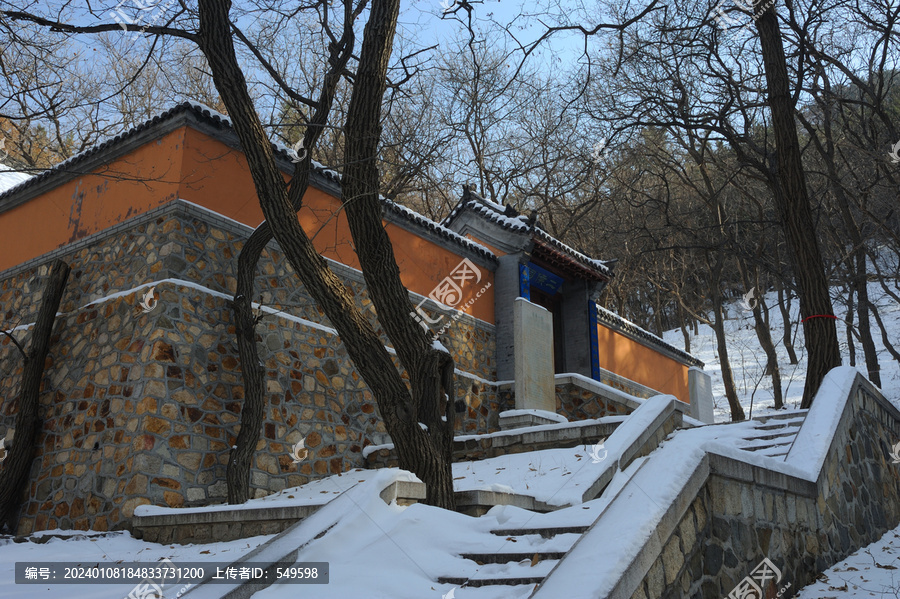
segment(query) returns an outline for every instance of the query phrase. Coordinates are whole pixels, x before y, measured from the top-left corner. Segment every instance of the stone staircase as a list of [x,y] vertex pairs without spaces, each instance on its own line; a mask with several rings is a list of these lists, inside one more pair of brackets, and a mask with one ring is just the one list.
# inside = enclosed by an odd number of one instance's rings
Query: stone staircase
[[[542,583],[590,527],[596,518],[591,517],[584,520],[583,525],[564,527],[555,526],[499,529],[489,531],[494,535],[506,539],[493,550],[487,550],[484,544],[460,553],[461,565],[455,574],[438,577],[436,582],[453,585],[457,592],[467,588],[494,587],[505,587],[519,596],[530,591],[522,585],[527,585],[535,588]],[[761,416],[743,424],[748,430],[739,432],[733,431],[735,442],[741,449],[784,461],[809,410],[797,410],[790,412]],[[622,468],[638,455],[644,455],[656,447],[665,435],[647,435],[655,428],[660,434],[672,430],[659,428],[659,415],[654,424],[640,438],[643,449],[623,452],[613,470]],[[585,501],[606,496],[604,490],[592,497],[585,497]],[[517,545],[528,549],[523,552]]]
[[748,435],[744,436],[746,444],[741,446],[742,449],[770,457],[785,459],[807,414],[808,410],[797,410],[786,413],[763,416],[755,419],[761,423],[753,429]]
[[[449,576],[439,577],[437,582],[456,585],[460,590],[467,587],[536,585],[543,581],[552,569],[565,555],[588,528],[589,524],[581,526],[557,527],[539,527],[512,529],[500,529],[489,531],[494,535],[506,539],[495,552],[480,551],[460,554],[460,558],[474,563],[476,567],[475,572],[468,576],[457,577]],[[515,544],[520,543],[529,547],[528,552],[516,551]]]

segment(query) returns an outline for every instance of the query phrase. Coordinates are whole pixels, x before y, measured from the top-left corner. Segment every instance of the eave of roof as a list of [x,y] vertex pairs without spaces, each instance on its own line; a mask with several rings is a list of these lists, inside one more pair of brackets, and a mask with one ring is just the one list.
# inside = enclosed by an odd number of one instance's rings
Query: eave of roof
[[602,261],[590,258],[547,233],[538,223],[529,224],[527,217],[523,215],[510,216],[500,211],[506,208],[480,197],[469,189],[442,223],[448,226],[465,211],[473,212],[485,219],[507,230],[524,233],[531,232],[535,239],[552,246],[579,264],[585,269],[593,273],[591,277],[608,281],[612,276],[612,268]]

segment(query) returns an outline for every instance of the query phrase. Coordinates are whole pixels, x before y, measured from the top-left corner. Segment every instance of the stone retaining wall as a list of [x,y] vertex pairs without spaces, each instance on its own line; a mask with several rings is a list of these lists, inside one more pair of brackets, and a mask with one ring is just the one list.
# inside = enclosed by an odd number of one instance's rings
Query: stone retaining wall
[[[236,437],[243,394],[229,301],[234,289],[233,267],[248,228],[177,201],[45,257],[47,264],[57,253],[73,267],[54,332],[40,400],[44,422],[19,524],[19,534],[54,528],[107,530],[123,526],[138,504],[178,507],[224,502],[227,454]],[[268,398],[263,428],[251,474],[254,497],[363,465],[362,447],[385,434],[374,400],[328,322],[299,286],[285,287],[287,267],[273,243],[260,264],[263,303],[283,312],[264,316],[258,328],[260,359],[266,369]],[[472,375],[459,377],[456,400],[459,432],[487,432],[497,406],[495,388],[481,381],[493,379],[493,328],[465,316],[452,326],[443,344],[453,352],[461,372],[471,368]],[[48,273],[48,267],[34,262],[0,274],[0,314],[4,325],[33,322]],[[13,344],[5,336],[0,339],[0,436],[14,440],[16,402],[23,364]],[[374,318],[374,312],[357,271],[337,266],[358,303]],[[290,447],[304,436],[310,456],[300,464],[292,463]],[[138,305],[153,283],[159,303],[146,315]],[[15,331],[18,340],[28,343],[29,329]]]
[[875,541],[900,523],[900,472],[889,456],[891,443],[900,438],[900,413],[867,381],[858,375],[819,477],[816,483],[778,473],[718,454],[709,454],[708,478],[673,531],[661,545],[662,550],[631,599],[718,599],[727,595],[767,557],[782,573],[781,581],[770,580],[764,589],[765,597],[774,597],[785,585],[794,591],[812,582],[816,575],[860,548]]

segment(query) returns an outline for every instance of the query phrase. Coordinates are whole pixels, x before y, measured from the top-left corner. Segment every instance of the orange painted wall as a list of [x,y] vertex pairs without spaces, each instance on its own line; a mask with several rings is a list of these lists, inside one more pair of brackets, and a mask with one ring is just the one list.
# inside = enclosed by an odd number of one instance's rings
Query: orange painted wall
[[[0,271],[102,230],[175,199],[183,199],[207,208],[234,220],[256,228],[264,219],[255,192],[246,160],[242,153],[190,127],[182,127],[119,158],[104,168],[61,185],[15,208],[0,213],[0,231],[4,232],[3,250],[0,254]],[[408,289],[426,296],[461,262],[462,256],[395,225],[386,223],[386,229],[392,241],[402,280]],[[321,254],[359,270],[346,218],[338,199],[317,189],[309,188],[298,218]],[[494,323],[493,272],[480,268],[482,279],[477,285],[470,281],[463,289],[463,305],[488,283],[492,284],[466,312],[486,322]]]
[[[196,130],[187,129],[183,170],[186,175],[178,197],[208,208],[225,216],[255,227],[264,220],[253,186],[248,166],[243,154]],[[384,223],[391,240],[403,283],[409,290],[426,296],[463,260],[460,255],[393,224]],[[298,214],[301,224],[321,254],[356,269],[360,268],[353,245],[348,223],[339,199],[315,188],[309,188],[304,198],[304,205]],[[493,272],[481,267],[482,280],[476,285],[471,281],[463,289],[462,305],[476,295],[487,282],[492,285],[464,312],[489,323],[494,323]]]
[[597,330],[599,366],[614,373],[661,392],[671,394],[685,403],[690,403],[688,380],[688,366],[670,358],[598,323]]
[[124,221],[176,198],[181,177],[181,153],[185,133],[183,129],[175,131],[137,149],[109,165],[104,169],[80,176],[16,207],[0,213],[0,228],[3,240],[0,256],[0,270],[6,269]]

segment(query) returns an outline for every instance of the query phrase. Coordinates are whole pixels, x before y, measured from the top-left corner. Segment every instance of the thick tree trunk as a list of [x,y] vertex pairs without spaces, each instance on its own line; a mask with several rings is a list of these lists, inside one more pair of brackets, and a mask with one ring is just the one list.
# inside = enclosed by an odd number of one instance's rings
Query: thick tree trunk
[[382,325],[397,351],[398,358],[409,374],[414,413],[418,416],[413,428],[421,430],[419,423],[425,424],[426,437],[412,437],[409,447],[402,448],[396,443],[400,466],[414,472],[427,484],[427,503],[450,509],[454,507],[452,488],[453,383],[454,369],[449,353],[432,344],[421,328],[409,316],[411,309],[408,292],[401,282],[391,243],[382,222],[382,208],[379,199],[379,176],[376,158],[381,132],[381,106],[386,84],[386,75],[399,12],[399,0],[375,0],[371,5],[369,19],[366,25],[354,87],[347,113],[345,160],[343,190],[348,221],[367,286]]
[[19,501],[26,486],[35,451],[35,442],[42,423],[39,412],[39,397],[45,362],[49,352],[51,335],[70,269],[65,262],[56,259],[52,266],[42,302],[33,331],[29,350],[24,357],[24,366],[16,419],[15,437],[0,470],[0,523],[4,524],[10,532],[15,532]]
[[[241,427],[231,451],[226,473],[228,502],[232,504],[245,503],[250,497],[250,469],[261,431],[265,409],[265,372],[260,360],[256,343],[255,319],[252,310],[253,275],[257,259],[242,260],[249,254],[245,245],[239,257],[238,292],[233,301],[233,312],[235,320],[236,336],[244,389],[244,397],[241,412]],[[245,264],[250,260],[254,260],[252,264]]]
[[[199,0],[200,29],[199,44],[209,63],[215,84],[227,108],[247,159],[263,212],[276,240],[307,289],[339,333],[351,359],[375,397],[384,423],[395,445],[401,467],[414,471],[428,486],[428,503],[447,508],[454,507],[450,469],[453,420],[452,400],[441,406],[442,392],[449,396],[453,388],[444,381],[448,355],[433,346],[427,334],[410,316],[412,305],[400,279],[390,242],[382,224],[375,153],[380,136],[380,105],[399,6],[397,0],[377,0],[371,5],[345,129],[347,135],[346,168],[342,185],[343,197],[356,251],[380,321],[410,378],[411,394],[383,343],[363,313],[356,306],[341,280],[331,271],[301,226],[275,161],[273,151],[260,122],[235,55],[229,20],[230,1],[224,0]],[[422,428],[418,420],[422,402],[436,402],[438,407],[429,414],[444,414]]]
[[780,185],[774,186],[774,199],[790,250],[794,275],[800,288],[799,300],[808,358],[807,376],[801,407],[808,409],[825,375],[841,363],[837,334],[824,264],[815,234],[815,225],[807,189],[794,116],[795,108],[790,89],[785,54],[776,12],[771,4],[756,21],[761,46],[768,89],[768,102],[772,115],[772,129],[775,140],[777,173]]

